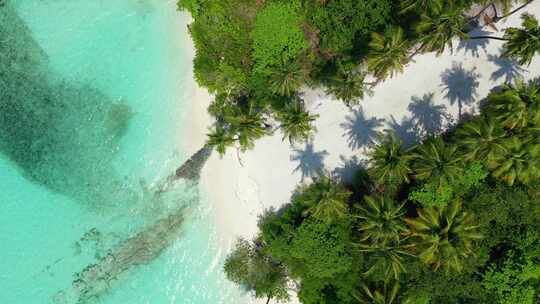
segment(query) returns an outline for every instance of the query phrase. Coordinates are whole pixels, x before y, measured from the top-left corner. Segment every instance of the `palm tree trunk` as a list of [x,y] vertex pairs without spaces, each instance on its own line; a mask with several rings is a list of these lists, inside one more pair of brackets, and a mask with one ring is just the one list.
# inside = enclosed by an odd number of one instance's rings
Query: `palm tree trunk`
[[418,54],[425,46],[425,42],[421,44],[414,52],[409,55],[408,60],[408,61],[412,60],[412,58]]
[[534,1],[535,0],[529,0],[522,5],[518,7],[510,12],[500,17],[497,17],[497,15],[494,19],[494,22],[496,22],[500,20],[504,19],[510,16],[519,11]]
[[269,295],[266,302],[266,304],[269,304],[271,298]]
[[476,19],[485,12],[488,8],[493,7],[496,12],[496,9],[493,2],[488,5],[487,5],[480,10],[477,14],[468,18],[469,21],[475,20]]
[[508,41],[509,39],[504,38],[500,37],[490,36],[476,36],[472,37],[469,37],[469,39],[491,39],[504,41]]

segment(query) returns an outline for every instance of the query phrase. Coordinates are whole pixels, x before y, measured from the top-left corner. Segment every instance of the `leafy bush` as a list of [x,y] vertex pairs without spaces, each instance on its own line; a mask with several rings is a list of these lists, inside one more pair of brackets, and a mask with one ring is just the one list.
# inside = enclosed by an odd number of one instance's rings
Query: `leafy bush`
[[359,41],[366,44],[370,33],[381,29],[389,24],[391,9],[391,1],[385,0],[367,0],[363,1],[351,0],[336,0],[328,2],[326,5],[321,5],[316,1],[312,1],[308,6],[308,18],[311,24],[319,30],[320,48],[322,52],[335,55],[351,51]]
[[473,163],[466,168],[462,175],[452,181],[439,184],[438,183],[430,182],[422,185],[418,190],[412,191],[409,195],[409,200],[420,203],[424,207],[445,207],[451,199],[456,197],[461,198],[463,197],[474,188],[482,184],[488,174],[488,173],[480,163]]
[[297,8],[290,4],[278,3],[272,3],[257,13],[253,30],[251,34],[253,41],[253,55],[255,59],[257,68],[262,69],[271,66],[279,66],[282,61],[289,62],[298,56],[301,51],[307,47],[307,43],[304,38],[304,34],[301,28],[301,17],[297,12]]

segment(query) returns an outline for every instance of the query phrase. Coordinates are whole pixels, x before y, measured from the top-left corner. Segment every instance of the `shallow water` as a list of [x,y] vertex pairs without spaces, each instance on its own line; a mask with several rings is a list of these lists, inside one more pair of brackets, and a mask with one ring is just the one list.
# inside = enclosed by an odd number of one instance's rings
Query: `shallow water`
[[[222,275],[223,256],[215,244],[215,229],[210,220],[210,208],[196,186],[182,183],[161,197],[152,196],[152,186],[164,178],[187,158],[178,142],[181,113],[189,101],[182,85],[189,78],[190,61],[169,59],[172,47],[169,36],[174,34],[169,17],[174,4],[156,0],[49,0],[8,0],[8,5],[0,8],[0,205],[0,303],[26,304],[39,303],[239,303],[241,295]],[[166,237],[152,238],[152,234],[144,235],[143,243],[164,247],[153,257],[136,256],[115,262],[123,267],[111,278],[95,282],[97,291],[88,297],[77,293],[76,274],[91,265],[126,248],[127,241],[182,207],[189,206],[182,214],[182,225],[166,231]],[[172,49],[181,58],[186,56],[183,49]]]

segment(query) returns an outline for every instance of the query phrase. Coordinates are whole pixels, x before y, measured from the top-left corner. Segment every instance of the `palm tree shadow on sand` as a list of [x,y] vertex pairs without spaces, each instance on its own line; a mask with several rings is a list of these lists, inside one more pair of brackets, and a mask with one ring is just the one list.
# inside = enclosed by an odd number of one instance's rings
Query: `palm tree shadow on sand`
[[365,162],[359,159],[356,155],[349,158],[347,158],[343,155],[340,155],[340,166],[335,168],[331,173],[338,178],[344,183],[349,184],[354,182],[354,176],[358,170],[366,168]]
[[376,140],[378,133],[378,129],[383,126],[385,120],[374,117],[367,118],[363,110],[359,109],[353,111],[352,115],[348,115],[346,118],[347,121],[339,125],[347,131],[342,136],[346,136],[350,148],[357,149],[371,145]]
[[504,77],[504,83],[511,83],[515,80],[522,77],[523,74],[529,72],[520,66],[516,59],[512,59],[510,60],[499,56],[488,54],[488,60],[496,65],[499,68],[493,72],[490,77],[490,80],[496,81]]
[[476,99],[478,95],[477,90],[479,86],[479,80],[480,74],[476,73],[476,68],[469,70],[464,69],[461,63],[454,62],[451,69],[447,69],[441,74],[443,91],[446,93],[445,97],[449,99],[451,105],[458,104],[458,117],[461,118],[463,106],[472,104]]
[[[457,51],[463,50],[466,56],[470,53],[471,56],[478,57],[480,56],[480,52],[487,53],[487,46],[490,42],[490,39],[461,39],[457,47]],[[477,29],[471,32],[470,31],[471,36],[487,36],[491,34],[491,32],[485,31],[481,29]]]
[[301,171],[301,179],[303,182],[306,177],[310,177],[310,178],[319,174],[324,171],[324,158],[329,154],[326,150],[320,151],[315,151],[313,145],[314,144],[310,142],[306,144],[305,149],[294,149],[293,152],[295,154],[290,157],[291,160],[299,162],[298,166],[292,171],[294,172]]
[[433,100],[434,94],[429,92],[428,94],[424,94],[422,98],[415,96],[412,97],[412,102],[408,105],[408,109],[411,113],[411,119],[414,124],[415,132],[420,135],[419,137],[425,138],[425,137],[441,133],[448,124],[451,123],[451,117],[447,112],[446,105],[436,105]]
[[397,121],[394,116],[390,116],[390,121],[387,121],[387,127],[384,131],[390,131],[395,133],[397,137],[401,139],[406,147],[409,147],[421,140],[422,134],[422,130],[415,122],[412,117],[406,116],[401,119],[401,121]]

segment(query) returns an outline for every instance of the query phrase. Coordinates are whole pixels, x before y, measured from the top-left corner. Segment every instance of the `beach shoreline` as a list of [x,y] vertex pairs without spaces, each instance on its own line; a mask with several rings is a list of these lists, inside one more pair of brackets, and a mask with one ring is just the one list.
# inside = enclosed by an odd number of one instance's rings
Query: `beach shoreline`
[[[283,140],[279,130],[273,135],[258,140],[254,149],[241,154],[234,148],[229,148],[223,157],[214,152],[201,172],[200,186],[211,206],[218,237],[223,254],[228,254],[238,238],[253,239],[258,232],[257,223],[259,217],[269,208],[279,208],[287,203],[296,186],[302,182],[310,182],[309,166],[316,167],[345,178],[366,156],[366,152],[377,131],[390,129],[407,133],[406,124],[413,122],[415,106],[427,101],[432,109],[440,108],[442,125],[436,126],[441,131],[457,122],[460,109],[465,114],[477,114],[480,100],[487,96],[492,88],[505,82],[508,76],[503,71],[509,64],[499,59],[502,42],[489,40],[481,43],[472,40],[464,43],[456,42],[454,51],[447,50],[440,56],[430,53],[417,55],[405,68],[403,73],[381,83],[375,88],[373,94],[367,97],[357,106],[349,108],[320,91],[306,90],[304,97],[308,111],[321,115],[315,123],[318,130],[310,144],[293,146]],[[206,109],[212,98],[204,88],[199,88],[194,79],[190,79],[192,99],[185,122],[186,153],[193,153],[203,145],[212,120]],[[527,79],[540,75],[540,59],[536,57],[530,66],[518,68],[519,74]],[[460,106],[451,96],[464,87],[470,88],[471,99]],[[502,29],[491,34],[500,35],[505,27],[520,25],[520,13],[497,25]],[[540,3],[532,3],[527,11],[535,15],[540,15]],[[189,37],[186,43],[192,52],[188,57],[193,58],[194,52],[192,41]]]

